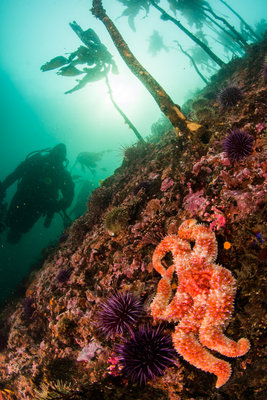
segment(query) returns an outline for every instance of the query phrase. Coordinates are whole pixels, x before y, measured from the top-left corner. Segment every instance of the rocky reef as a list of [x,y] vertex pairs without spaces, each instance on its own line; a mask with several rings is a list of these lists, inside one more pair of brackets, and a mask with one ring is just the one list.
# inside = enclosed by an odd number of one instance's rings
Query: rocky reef
[[[170,128],[145,143],[137,144],[126,149],[122,165],[91,194],[85,214],[74,222],[56,248],[50,251],[41,267],[29,276],[25,297],[6,307],[0,317],[0,399],[106,399],[235,400],[264,400],[264,331],[266,324],[264,317],[264,290],[266,279],[263,268],[266,257],[266,106],[267,90],[264,75],[264,57],[266,50],[266,42],[251,46],[246,58],[233,60],[219,72],[197,97],[185,105],[188,117],[197,120],[199,115],[206,131],[199,136],[176,135]],[[236,281],[237,288],[234,313],[225,334],[235,340],[244,337],[249,339],[252,348],[244,356],[231,359],[232,374],[228,382],[216,390],[216,377],[192,366],[178,355],[163,370],[142,382],[128,378],[117,351],[140,330],[154,326],[150,306],[155,295],[160,277],[153,267],[152,259],[155,248],[165,236],[177,234],[180,223],[192,217],[209,227],[215,233],[218,244],[217,263],[230,270]],[[114,288],[118,292],[131,293],[142,303],[143,311],[134,321],[130,329],[106,336],[97,317],[105,302],[114,292]],[[243,157],[229,158],[222,143],[232,130],[241,130],[251,137],[252,147]],[[220,91],[228,87],[238,87],[243,93],[234,105],[222,105],[218,98]],[[164,323],[164,333],[169,336],[174,330],[174,323]],[[124,312],[121,308],[118,313],[114,312],[115,318],[123,318]],[[170,266],[171,256],[167,254],[164,260]],[[173,282],[172,289],[177,288],[177,282]],[[200,112],[202,105],[206,111]],[[239,144],[234,150],[239,152]]]

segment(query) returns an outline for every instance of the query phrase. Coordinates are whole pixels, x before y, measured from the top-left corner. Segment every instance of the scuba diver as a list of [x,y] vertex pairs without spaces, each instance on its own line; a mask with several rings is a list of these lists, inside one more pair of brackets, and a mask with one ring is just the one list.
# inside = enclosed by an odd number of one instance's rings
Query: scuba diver
[[4,198],[6,189],[18,180],[17,190],[12,199],[7,211],[5,223],[9,229],[7,236],[7,241],[12,244],[18,242],[23,234],[29,231],[41,216],[45,216],[44,226],[49,228],[55,212],[62,212],[66,216],[65,209],[71,205],[74,195],[74,184],[70,174],[66,169],[66,145],[62,143],[57,145],[50,150],[43,150],[31,153],[26,158],[2,183],[0,181],[0,203]]

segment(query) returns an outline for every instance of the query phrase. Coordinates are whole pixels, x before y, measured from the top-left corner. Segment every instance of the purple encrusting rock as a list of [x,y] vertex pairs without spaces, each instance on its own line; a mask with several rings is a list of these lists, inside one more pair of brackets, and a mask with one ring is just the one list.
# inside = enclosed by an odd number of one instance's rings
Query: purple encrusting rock
[[228,86],[230,87],[223,88],[220,92],[218,97],[219,103],[220,103],[222,107],[230,107],[235,105],[243,98],[243,94],[242,89],[236,86]]

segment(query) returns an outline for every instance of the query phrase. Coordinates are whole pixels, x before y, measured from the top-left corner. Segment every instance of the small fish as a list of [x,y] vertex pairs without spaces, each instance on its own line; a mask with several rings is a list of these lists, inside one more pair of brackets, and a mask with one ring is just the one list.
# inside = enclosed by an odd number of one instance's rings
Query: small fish
[[43,72],[55,69],[61,67],[69,62],[67,58],[62,56],[59,56],[52,59],[48,62],[41,66],[41,71],[43,71]]

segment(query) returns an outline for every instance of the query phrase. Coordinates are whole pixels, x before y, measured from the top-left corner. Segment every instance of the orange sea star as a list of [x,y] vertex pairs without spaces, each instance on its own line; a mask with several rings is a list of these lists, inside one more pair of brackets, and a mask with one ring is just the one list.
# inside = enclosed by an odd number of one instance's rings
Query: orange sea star
[[[242,337],[237,343],[222,334],[232,315],[234,298],[236,290],[235,280],[230,271],[214,263],[217,255],[217,245],[215,234],[207,227],[197,223],[193,218],[184,222],[180,227],[177,235],[168,236],[162,240],[155,250],[153,257],[153,266],[162,277],[158,285],[157,293],[151,305],[152,313],[154,320],[163,320],[179,322],[172,336],[175,349],[183,358],[196,367],[208,372],[213,373],[217,376],[216,388],[218,388],[227,382],[231,374],[231,367],[229,363],[212,355],[207,348],[214,350],[228,357],[236,357],[244,355],[250,349],[250,342]],[[161,261],[167,252],[171,252],[173,257],[173,264],[166,269]],[[176,271],[178,279],[178,286],[175,294],[171,300],[172,290],[171,286],[173,275]],[[190,242],[196,242],[191,250]]]

